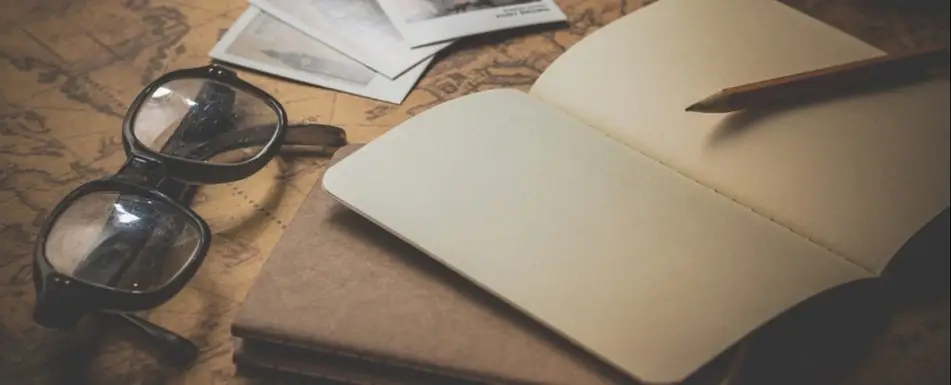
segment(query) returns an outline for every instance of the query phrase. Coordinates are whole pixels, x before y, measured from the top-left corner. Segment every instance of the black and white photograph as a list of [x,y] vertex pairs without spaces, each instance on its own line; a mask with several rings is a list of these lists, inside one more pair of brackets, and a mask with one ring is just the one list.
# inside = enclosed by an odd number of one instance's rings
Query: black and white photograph
[[412,23],[420,21],[487,9],[542,1],[540,0],[400,0],[401,6],[406,12],[404,20],[408,23]]
[[424,60],[396,79],[389,79],[325,44],[311,37],[252,5],[230,28],[209,54],[212,58],[239,66],[306,83],[396,104],[401,103],[420,77],[431,59]]
[[249,0],[258,8],[311,37],[316,39],[388,78],[394,79],[425,59],[429,58],[450,44],[445,43],[416,48],[411,47],[403,38],[384,12],[376,0]]
[[377,0],[380,6],[406,41],[414,48],[453,40],[476,34],[506,29],[546,23],[565,21],[567,17],[553,0]]

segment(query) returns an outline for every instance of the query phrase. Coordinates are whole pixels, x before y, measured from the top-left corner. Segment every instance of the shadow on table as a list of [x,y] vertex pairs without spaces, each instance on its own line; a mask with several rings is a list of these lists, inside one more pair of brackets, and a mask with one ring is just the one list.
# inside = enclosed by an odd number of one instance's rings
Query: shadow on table
[[884,378],[919,384],[947,384],[949,375],[949,304],[951,297],[949,286],[949,214],[946,208],[901,248],[883,273],[884,279],[869,279],[841,286],[808,300],[765,325],[751,336],[751,346],[740,385],[765,384],[776,385],[865,383],[854,378],[877,378],[884,383],[894,383]]

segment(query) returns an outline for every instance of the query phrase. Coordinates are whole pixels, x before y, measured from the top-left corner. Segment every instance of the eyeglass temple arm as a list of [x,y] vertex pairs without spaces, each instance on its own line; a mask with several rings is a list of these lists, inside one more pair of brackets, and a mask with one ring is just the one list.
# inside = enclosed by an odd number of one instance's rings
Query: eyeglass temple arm
[[[149,336],[154,342],[158,344],[161,351],[161,360],[169,364],[179,366],[188,364],[198,357],[198,348],[193,342],[169,330],[131,313],[105,313],[114,314],[121,320],[128,323]],[[97,269],[88,265],[77,268],[75,274],[79,277],[86,276],[85,271],[98,271],[106,273],[108,277],[93,278],[94,281],[106,279],[109,286],[115,286],[124,274],[138,258],[127,258],[118,266],[114,269]],[[123,242],[124,246],[132,247],[137,254],[146,243],[150,235],[142,232],[136,233],[120,233],[121,240],[117,240],[111,237],[105,241],[113,245],[116,241]],[[92,251],[101,255],[116,251],[112,248],[104,249],[101,245]],[[100,261],[101,258],[91,257],[84,260]]]
[[[163,359],[174,365],[186,364],[196,359],[199,351],[194,342],[167,329],[131,313],[117,313],[118,317],[146,334],[160,346]],[[198,146],[192,157],[206,159],[224,151],[267,144],[273,135],[273,126],[261,126],[244,130],[234,131],[219,136]],[[347,143],[345,133],[340,127],[318,124],[289,125],[284,145],[320,146],[327,148],[341,147]],[[180,183],[163,186],[172,191],[164,191],[174,198],[179,199],[192,194],[197,187]]]
[[[184,117],[172,136],[163,147],[163,153],[186,158],[207,160],[218,154],[231,150],[264,145],[270,142],[274,136],[275,124],[265,124],[247,128],[225,130],[219,125],[234,121],[225,118],[231,116],[235,110],[236,96],[234,89],[215,83],[209,82],[204,84],[195,99],[195,104]],[[297,145],[320,146],[327,150],[347,144],[345,132],[340,127],[318,124],[297,124],[288,126],[282,145]],[[194,195],[196,187],[170,180],[161,186],[162,192],[185,205]],[[203,142],[189,146],[184,143],[196,139],[208,139]],[[215,106],[212,110],[198,106]],[[218,116],[212,119],[209,114]],[[191,140],[184,140],[190,136]]]
[[153,341],[158,344],[161,354],[161,360],[166,363],[177,366],[187,365],[195,360],[199,354],[199,350],[196,344],[190,340],[180,335],[134,314],[128,313],[107,313],[113,315],[118,319],[129,324],[138,330],[144,333]]
[[[164,354],[162,358],[173,364],[186,364],[194,361],[198,354],[198,348],[192,341],[169,330],[131,313],[117,313],[105,312],[106,315],[111,315],[145,333],[154,341],[159,344]],[[201,151],[195,155],[200,159],[207,159],[219,153],[233,149],[263,145],[269,142],[273,136],[273,126],[261,126],[245,130],[241,130],[214,137],[191,151]],[[342,129],[333,126],[314,124],[289,125],[283,145],[305,145],[329,147],[339,147],[346,144],[346,138]],[[173,198],[185,204],[194,195],[195,187],[181,183],[169,183],[164,187],[171,191],[162,191]],[[111,271],[110,281],[115,281],[128,269],[131,260],[124,262],[119,269]],[[131,240],[135,249],[141,248],[147,239],[138,235],[134,240],[125,237],[126,246]],[[175,136],[180,138],[189,127],[190,120],[186,119],[176,130]],[[164,150],[177,140],[168,141]],[[97,281],[105,278],[98,276]],[[114,211],[109,217],[114,217]]]
[[[268,125],[228,132],[215,137],[205,142],[191,146],[187,150],[187,158],[196,159],[209,159],[217,155],[228,151],[264,145],[268,143],[273,136],[274,129],[273,125]],[[302,146],[319,147],[325,150],[333,150],[343,146],[348,143],[345,131],[341,128],[333,125],[313,124],[297,124],[288,126],[283,146]],[[197,190],[197,186],[185,184],[173,179],[167,179],[159,186],[159,190],[179,203],[187,205]]]
[[[121,320],[130,324],[139,330],[147,334],[154,342],[158,344],[161,351],[161,359],[170,364],[180,366],[193,361],[198,356],[198,348],[193,342],[167,329],[157,325],[131,313],[104,313],[108,314],[114,314]],[[109,271],[111,276],[108,280],[110,285],[115,285],[135,259],[127,258],[118,269]],[[125,244],[140,249],[148,238],[141,238],[142,232],[136,235],[124,234],[123,241],[130,242]],[[84,271],[95,270],[88,268],[76,269],[77,277],[82,276]]]
[[[250,128],[232,131],[216,136],[205,142],[192,146],[186,150],[189,158],[200,159],[208,159],[216,155],[227,151],[265,145],[271,140],[274,134],[274,125],[262,125]],[[323,147],[328,149],[341,147],[347,144],[346,132],[341,128],[333,125],[315,124],[295,124],[287,127],[287,131],[282,145]]]
[[[197,358],[198,348],[192,341],[169,330],[131,313],[117,313],[118,318],[147,334],[153,340],[160,345],[164,358],[174,364],[182,364],[190,362]],[[218,136],[188,150],[189,158],[207,159],[226,151],[243,148],[265,145],[272,139],[274,131],[273,125],[263,125],[248,129],[232,131]],[[318,124],[298,124],[288,126],[283,145],[320,146],[326,148],[340,147],[347,144],[345,132],[340,127]],[[182,203],[187,203],[194,194],[197,187],[169,180],[170,183],[163,183],[162,189],[164,193]],[[188,124],[184,124],[176,130],[176,136],[182,135],[188,128]]]

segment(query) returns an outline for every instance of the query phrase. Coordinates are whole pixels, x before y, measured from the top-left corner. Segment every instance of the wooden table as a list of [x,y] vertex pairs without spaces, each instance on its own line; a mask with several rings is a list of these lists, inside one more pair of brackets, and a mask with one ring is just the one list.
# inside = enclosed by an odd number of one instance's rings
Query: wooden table
[[[113,173],[124,158],[120,142],[120,127],[127,105],[146,83],[167,71],[209,63],[207,52],[247,5],[244,0],[189,1],[185,0],[4,0],[0,10],[0,251],[0,385],[12,384],[273,384],[271,380],[234,377],[228,324],[271,249],[304,197],[322,173],[326,158],[286,156],[246,181],[204,188],[195,207],[215,231],[214,245],[198,276],[174,300],[148,314],[149,318],[198,342],[202,352],[198,363],[182,373],[158,365],[131,333],[91,322],[70,333],[36,327],[30,320],[34,295],[31,280],[32,243],[42,219],[63,195],[82,182]],[[285,106],[292,122],[331,123],[345,128],[352,142],[367,142],[402,121],[434,105],[471,92],[500,87],[527,88],[550,62],[583,36],[650,1],[626,0],[561,0],[571,20],[569,28],[517,34],[505,33],[467,39],[439,58],[407,100],[399,106],[244,72],[241,76],[276,96]],[[866,356],[847,367],[847,376],[836,384],[948,384],[949,306],[946,298],[921,305],[900,306],[871,341]],[[789,4],[892,53],[949,41],[948,11],[921,11],[914,7],[889,5],[886,0],[785,0]]]

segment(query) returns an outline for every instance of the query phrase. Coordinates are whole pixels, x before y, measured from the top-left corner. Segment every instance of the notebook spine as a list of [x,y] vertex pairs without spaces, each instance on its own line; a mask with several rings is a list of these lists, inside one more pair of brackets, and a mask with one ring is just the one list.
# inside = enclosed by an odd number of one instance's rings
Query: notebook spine
[[[814,245],[845,260],[851,264],[871,274],[876,275],[873,271],[860,263],[849,258],[847,254],[836,250],[819,240],[815,239],[788,226],[778,221],[772,217],[740,202],[732,196],[723,193],[719,190],[708,185],[699,180],[684,173],[675,167],[650,155],[639,149],[629,145],[625,146],[662,166],[688,179],[702,187],[712,191],[717,194],[732,201],[733,203],[750,211],[758,216],[766,219],[777,226],[790,232],[795,235],[808,241]],[[604,133],[610,139],[623,143],[618,139]]]
[[[459,385],[521,385],[509,382],[501,382],[497,380],[480,377],[467,373],[453,372],[427,366],[417,365],[408,362],[389,359],[376,356],[369,356],[346,350],[334,349],[324,346],[313,346],[297,343],[243,330],[232,334],[236,337],[248,339],[305,351],[311,351],[353,360],[369,364],[406,370],[441,377],[459,379]],[[355,385],[378,385],[361,383]],[[299,373],[306,375],[308,373]]]
[[241,369],[252,369],[256,371],[261,371],[271,373],[285,374],[287,373],[304,378],[312,378],[322,380],[327,380],[346,385],[380,385],[369,382],[357,381],[341,377],[304,371],[293,365],[282,365],[273,363],[267,364],[250,360],[244,360],[235,355],[234,360],[235,364]]

